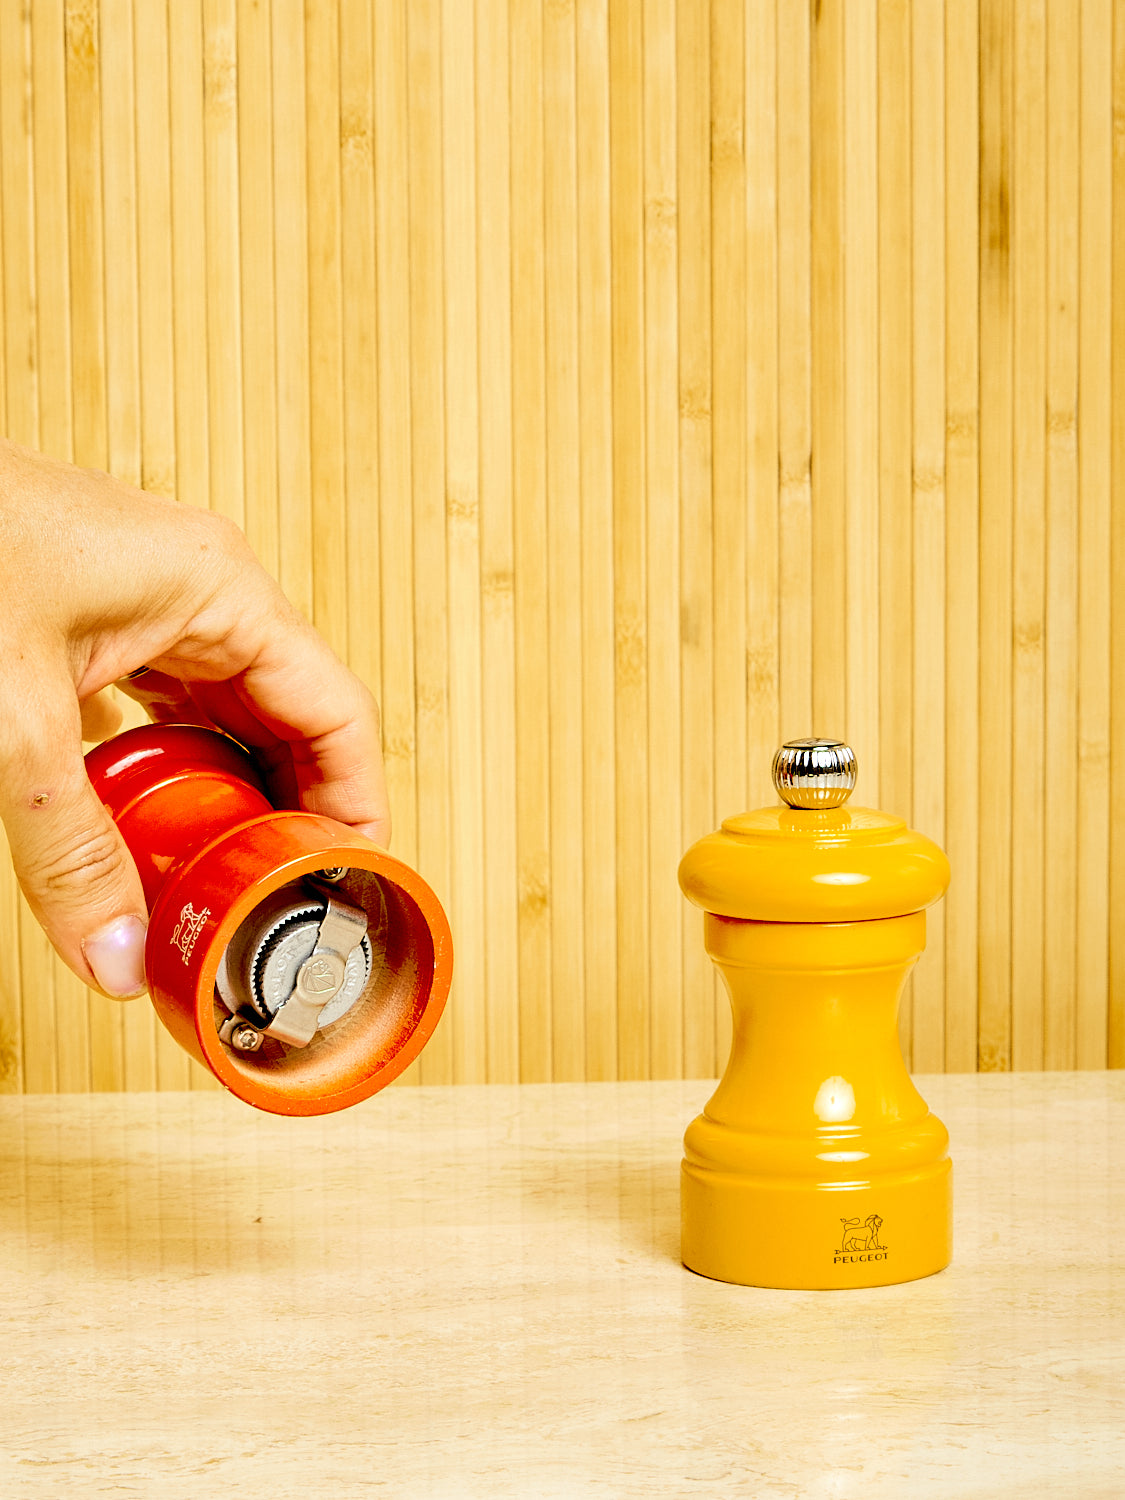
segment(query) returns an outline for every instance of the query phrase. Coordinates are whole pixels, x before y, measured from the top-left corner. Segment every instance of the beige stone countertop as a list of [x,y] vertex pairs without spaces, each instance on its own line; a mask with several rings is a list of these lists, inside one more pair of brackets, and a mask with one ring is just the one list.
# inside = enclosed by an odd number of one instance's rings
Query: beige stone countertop
[[1064,1497],[1125,1497],[1125,1073],[928,1077],[918,1084],[952,1131],[956,1202],[954,1265],[927,1281],[870,1291],[780,1292],[725,1285],[690,1274],[678,1262],[678,1169],[682,1129],[712,1091],[707,1082],[394,1089],[345,1114],[294,1122],[263,1115],[218,1093],[0,1099],[0,1370],[0,1497],[159,1496],[160,1500],[522,1497],[833,1497]]

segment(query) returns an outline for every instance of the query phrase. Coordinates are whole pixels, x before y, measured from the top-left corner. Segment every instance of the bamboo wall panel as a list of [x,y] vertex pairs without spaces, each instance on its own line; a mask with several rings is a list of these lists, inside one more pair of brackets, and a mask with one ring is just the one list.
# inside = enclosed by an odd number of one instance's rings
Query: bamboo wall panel
[[[0,415],[11,438],[234,517],[288,592],[381,699],[396,850],[433,882],[450,910],[460,959],[450,1013],[408,1083],[711,1075],[725,1060],[730,1021],[674,877],[680,851],[725,815],[770,799],[769,760],[781,737],[846,734],[861,760],[857,798],[901,813],[948,847],[955,877],[902,1010],[910,1062],[924,1070],[1125,1066],[1125,754],[1125,570],[1125,425],[1111,420],[1125,368],[1125,5],[1105,0],[33,0],[0,0]],[[149,1009],[91,998],[51,955],[4,866],[0,874],[0,1088],[39,1091],[209,1087],[158,1028]]]

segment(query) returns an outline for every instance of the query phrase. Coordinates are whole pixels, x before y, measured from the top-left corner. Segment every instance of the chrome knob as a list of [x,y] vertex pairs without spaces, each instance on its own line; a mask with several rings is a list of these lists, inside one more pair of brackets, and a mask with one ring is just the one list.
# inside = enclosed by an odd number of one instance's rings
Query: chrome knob
[[857,760],[851,748],[839,740],[813,738],[786,742],[776,753],[773,763],[773,782],[780,796],[791,808],[811,810],[829,809],[840,806],[847,800],[855,786],[857,778]]

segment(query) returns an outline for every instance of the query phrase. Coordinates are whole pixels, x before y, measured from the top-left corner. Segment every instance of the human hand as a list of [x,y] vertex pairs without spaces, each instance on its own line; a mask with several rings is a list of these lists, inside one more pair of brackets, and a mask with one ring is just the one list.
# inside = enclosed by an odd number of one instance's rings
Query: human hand
[[79,977],[110,995],[128,997],[144,989],[143,950],[147,916],[139,875],[114,823],[86,779],[81,741],[104,738],[120,725],[120,712],[102,690],[143,665],[152,670],[125,688],[159,721],[213,724],[253,750],[278,803],[328,815],[386,846],[389,823],[375,700],[292,605],[258,562],[239,528],[222,517],[144,493],[103,474],[70,467],[0,440],[0,810],[20,885],[56,950]]

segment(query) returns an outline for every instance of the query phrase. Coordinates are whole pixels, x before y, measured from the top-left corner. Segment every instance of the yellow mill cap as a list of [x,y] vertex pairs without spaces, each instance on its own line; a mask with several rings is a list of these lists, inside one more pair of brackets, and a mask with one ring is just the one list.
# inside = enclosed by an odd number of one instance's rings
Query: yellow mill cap
[[886,918],[916,912],[940,899],[950,880],[949,862],[942,850],[927,837],[909,829],[903,819],[868,808],[844,806],[856,782],[856,757],[841,741],[817,739],[786,742],[774,758],[774,783],[785,803],[725,819],[720,830],[699,840],[686,853],[679,867],[680,886],[689,900],[706,911],[722,916],[761,921],[825,923]]

